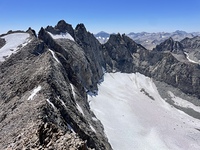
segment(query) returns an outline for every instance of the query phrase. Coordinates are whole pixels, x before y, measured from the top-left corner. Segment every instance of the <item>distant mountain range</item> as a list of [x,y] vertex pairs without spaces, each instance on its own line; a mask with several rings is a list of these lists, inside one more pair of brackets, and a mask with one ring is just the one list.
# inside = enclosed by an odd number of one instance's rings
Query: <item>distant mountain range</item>
[[[160,32],[154,33],[142,32],[136,33],[132,32],[126,35],[128,36],[133,39],[133,40],[139,44],[143,45],[146,48],[150,50],[151,50],[156,47],[156,45],[160,44],[160,43],[165,41],[167,39],[171,37],[172,39],[176,41],[180,41],[187,37],[190,38],[194,38],[192,37],[199,36],[200,34],[200,32],[196,32],[188,33],[184,31],[177,30],[177,31],[169,33],[170,32]],[[101,44],[106,43],[109,38],[110,34],[103,31],[102,31],[94,35],[98,39]]]

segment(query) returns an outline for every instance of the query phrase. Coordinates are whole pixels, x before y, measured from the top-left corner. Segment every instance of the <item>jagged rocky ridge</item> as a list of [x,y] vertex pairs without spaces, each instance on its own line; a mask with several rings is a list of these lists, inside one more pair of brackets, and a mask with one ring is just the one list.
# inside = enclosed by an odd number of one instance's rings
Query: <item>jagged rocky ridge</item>
[[[165,41],[166,40],[171,37],[172,38],[176,41],[180,41],[186,38],[194,38],[195,36],[199,36],[200,34],[199,32],[188,33],[184,31],[181,31],[177,30],[177,31],[169,33],[165,32],[150,33],[146,32],[142,32],[136,33],[132,32],[126,35],[128,36],[136,42],[142,45],[146,48],[150,50],[151,50],[161,43]],[[102,31],[96,34],[95,33],[95,37],[99,40],[99,42],[103,44],[107,42],[109,38],[110,34]]]
[[[96,79],[94,86],[103,77],[98,74],[96,78],[92,73],[90,68],[93,64],[88,62],[90,56],[86,56],[83,50],[76,42],[70,41],[68,39],[55,41],[49,36],[46,37],[47,32],[42,28],[38,36],[41,38],[46,38],[47,41],[36,38],[32,35],[32,41],[17,53],[1,64],[1,71],[0,75],[2,80],[0,82],[1,114],[0,123],[1,129],[0,133],[1,137],[0,141],[1,149],[11,148],[14,149],[21,149],[25,147],[27,149],[72,149],[111,149],[111,148],[104,134],[101,124],[90,110],[87,101],[86,89],[91,90],[95,89],[92,85],[92,80]],[[33,98],[30,97],[31,93],[39,88],[40,89]],[[51,53],[50,48],[55,52]],[[55,58],[56,56],[59,61],[57,62]],[[47,43],[48,40],[53,43]],[[64,46],[61,42],[66,43]],[[51,55],[55,53],[55,57]]]
[[[24,148],[29,149],[71,149],[112,149],[104,134],[102,125],[90,110],[87,99],[87,93],[93,94],[97,94],[97,84],[103,80],[104,69],[108,72],[114,72],[118,71],[128,73],[139,72],[154,79],[168,84],[179,89],[185,93],[195,97],[200,98],[200,65],[185,61],[179,61],[173,54],[179,50],[185,49],[184,42],[180,44],[169,39],[151,51],[146,50],[142,45],[136,43],[131,39],[125,35],[111,35],[107,43],[101,45],[91,33],[87,31],[83,24],[78,24],[74,30],[70,24],[68,24],[61,19],[55,27],[49,26],[45,28],[41,28],[37,39],[36,35],[32,29],[27,30],[31,37],[31,41],[17,53],[5,61],[0,64],[0,100],[0,141],[1,149],[11,148],[16,149],[20,149]],[[67,38],[55,38],[51,35],[65,35],[68,33],[74,40]],[[31,92],[40,89],[35,96],[31,98]]]

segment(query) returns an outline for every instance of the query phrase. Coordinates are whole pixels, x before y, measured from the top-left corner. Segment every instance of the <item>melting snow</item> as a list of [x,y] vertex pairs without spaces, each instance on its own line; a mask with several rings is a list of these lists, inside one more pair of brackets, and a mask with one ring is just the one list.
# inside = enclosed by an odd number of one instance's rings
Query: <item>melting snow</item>
[[[160,96],[155,85],[151,79],[138,73],[134,74],[112,73],[106,73],[104,77],[104,82],[99,87],[98,95],[95,97],[88,96],[88,100],[91,108],[95,114],[97,118],[101,121],[104,126],[105,132],[114,150],[130,150],[134,149],[141,150],[189,150],[200,150],[200,132],[196,129],[200,129],[200,121],[178,110],[167,103]],[[155,99],[153,100],[141,91],[142,88],[150,95]]]
[[52,102],[48,99],[45,100],[54,108],[52,109],[56,109],[56,108]]
[[76,106],[80,113],[84,116],[84,113],[82,109],[78,103],[76,103]]
[[92,120],[97,121],[99,120],[94,117],[92,117]]
[[59,96],[58,98],[64,107],[66,107],[66,105],[62,99],[61,100]]
[[73,96],[76,101],[76,96],[73,84],[70,83],[70,84],[72,91]]
[[68,39],[74,41],[75,41],[73,37],[68,33],[52,34],[53,33],[48,32],[48,34],[50,34],[53,39]]
[[40,85],[32,91],[30,97],[29,95],[28,100],[33,100],[34,97],[42,88]]
[[[73,84],[70,83],[70,84],[72,91],[73,96],[76,101],[76,97],[75,90]],[[82,109],[78,103],[76,103],[76,106],[80,113],[84,116],[84,113]]]
[[6,44],[1,48],[0,49],[0,62],[3,61],[5,61],[5,58],[11,57],[9,56],[13,53],[16,53],[20,48],[21,47],[25,46],[28,42],[30,35],[27,33],[14,33],[10,34],[0,37],[3,38],[6,40]]
[[91,130],[92,128],[92,131],[96,133],[96,131],[92,125],[90,124],[89,123]]
[[189,54],[185,52],[184,52],[186,56],[186,57],[188,60],[188,61],[193,63],[200,64],[200,62],[195,61],[189,58]]
[[51,53],[54,59],[59,63],[60,63],[60,62],[55,55],[54,50],[53,52],[50,48],[49,50]]

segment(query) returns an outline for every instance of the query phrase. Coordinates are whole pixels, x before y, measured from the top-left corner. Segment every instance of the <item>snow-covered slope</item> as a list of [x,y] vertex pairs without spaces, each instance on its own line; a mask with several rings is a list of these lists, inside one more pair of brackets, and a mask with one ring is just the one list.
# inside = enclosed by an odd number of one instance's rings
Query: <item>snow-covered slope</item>
[[1,49],[0,47],[0,62],[6,61],[4,60],[9,57],[12,53],[16,53],[19,49],[25,46],[29,41],[29,39],[30,35],[27,33],[13,33],[0,37],[4,39],[5,39],[6,43]]
[[[200,150],[200,121],[188,115],[168,104],[159,94],[155,85],[151,79],[139,73],[134,74],[112,73],[106,73],[104,77],[104,82],[99,87],[99,91],[96,97],[92,97],[88,95],[90,106],[97,118],[101,121],[104,126],[106,135],[114,150],[130,150],[134,149],[141,150]],[[189,102],[183,103],[180,106],[187,107]],[[174,94],[170,93],[171,97]]]

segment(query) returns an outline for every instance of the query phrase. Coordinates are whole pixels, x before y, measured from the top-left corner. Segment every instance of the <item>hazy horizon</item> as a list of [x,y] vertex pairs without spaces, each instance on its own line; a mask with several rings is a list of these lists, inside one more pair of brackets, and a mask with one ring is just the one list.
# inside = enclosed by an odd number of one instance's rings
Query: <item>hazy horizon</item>
[[55,26],[59,20],[64,20],[75,28],[77,24],[82,23],[86,26],[87,30],[94,34],[103,31],[110,33],[125,33],[127,34],[131,32],[172,32],[179,30],[189,32],[200,32],[200,20],[198,19],[200,12],[200,1],[196,0],[187,0],[183,1],[179,0],[174,1],[144,0],[137,1],[133,0],[115,1],[108,1],[104,0],[100,1],[79,1],[81,0],[71,1],[58,0],[56,1],[41,1],[37,0],[33,1],[29,1],[21,0],[20,2],[9,0],[0,1],[0,11],[1,15],[0,22],[0,34],[5,33],[10,30],[27,30],[29,26],[38,31],[39,31],[41,27],[51,26]]

